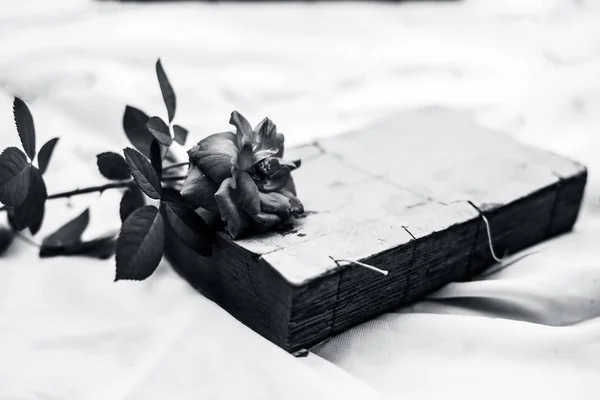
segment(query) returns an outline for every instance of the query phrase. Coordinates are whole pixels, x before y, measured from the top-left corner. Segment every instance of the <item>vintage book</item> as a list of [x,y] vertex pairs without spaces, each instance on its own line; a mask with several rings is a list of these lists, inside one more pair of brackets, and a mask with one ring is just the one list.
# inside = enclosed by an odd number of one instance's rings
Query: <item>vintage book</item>
[[[504,134],[484,129],[459,112],[433,108],[403,112],[385,121],[358,131],[323,139],[312,144],[286,150],[286,159],[301,158],[303,165],[292,174],[307,213],[276,232],[233,241],[225,232],[219,233],[213,257],[200,257],[176,239],[176,235],[168,235],[167,254],[174,267],[197,288],[250,328],[290,352],[309,347],[328,337],[385,312],[414,301],[452,281],[467,279],[494,263],[480,210],[489,221],[495,250],[499,256],[517,251],[570,230],[577,219],[587,176],[584,166],[554,154],[527,146]],[[386,276],[359,266],[333,262],[332,258],[361,261],[388,271]]]

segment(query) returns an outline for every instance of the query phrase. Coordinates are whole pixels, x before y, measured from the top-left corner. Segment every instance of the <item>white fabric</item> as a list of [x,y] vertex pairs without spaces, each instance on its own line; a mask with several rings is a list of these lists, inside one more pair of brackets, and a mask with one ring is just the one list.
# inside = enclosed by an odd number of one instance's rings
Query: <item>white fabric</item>
[[[600,164],[600,5],[595,0],[495,0],[410,4],[212,4],[126,5],[75,0],[1,0],[0,5],[0,145],[19,144],[10,114],[13,93],[28,101],[34,114],[39,145],[53,136],[61,137],[46,177],[51,193],[104,181],[95,168],[95,154],[127,146],[121,130],[121,114],[127,102],[154,114],[166,115],[154,75],[154,60],[160,55],[178,95],[177,122],[191,129],[190,143],[211,132],[226,129],[229,112],[236,108],[254,121],[268,114],[293,144],[363,126],[399,109],[422,105],[440,105],[469,111],[479,123],[504,131],[520,140],[578,159],[591,167],[585,205],[575,232],[537,246],[540,250],[495,275],[472,282],[452,284],[415,306],[379,317],[319,345],[307,358],[296,359],[272,345],[193,290],[164,263],[149,281],[113,283],[114,262],[73,258],[38,259],[34,249],[19,240],[0,262],[0,399],[208,399],[357,398],[424,399],[440,396],[464,399],[496,398],[597,399],[600,387],[600,254],[596,248],[600,234],[599,181],[594,173]],[[91,204],[92,219],[88,238],[118,225],[118,192],[52,201],[40,237]]]

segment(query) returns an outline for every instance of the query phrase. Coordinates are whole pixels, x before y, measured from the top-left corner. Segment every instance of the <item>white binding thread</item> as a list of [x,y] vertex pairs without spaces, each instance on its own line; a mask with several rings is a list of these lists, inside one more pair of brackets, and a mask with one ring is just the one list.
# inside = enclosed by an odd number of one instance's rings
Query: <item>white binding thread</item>
[[496,256],[493,245],[491,231],[489,222],[483,213],[480,213],[481,217],[483,220],[486,226],[487,235],[488,239],[488,242],[491,254],[493,258],[496,262],[501,263],[503,262],[503,259]]
[[501,258],[497,257],[494,250],[492,242],[490,225],[487,219],[484,214],[471,203],[474,208],[476,208],[485,223],[488,237],[488,242],[491,254],[494,259],[498,264],[479,274],[479,278],[485,278],[500,271],[513,264],[537,252],[541,251],[541,249],[533,249],[529,251],[519,255],[511,255],[505,254],[505,256]]
[[[495,261],[500,264],[504,263],[504,259],[497,256],[494,249],[491,230],[490,224],[487,218],[481,210],[470,201],[467,202],[478,211],[486,227],[487,236],[489,249],[492,256]],[[360,266],[371,270],[379,273],[385,276],[388,276],[388,271],[380,269],[376,267],[358,261],[342,259],[336,259],[331,256],[329,256],[336,264],[340,265],[340,262],[345,262],[354,265]]]
[[360,266],[381,274],[385,276],[389,275],[388,274],[388,271],[380,269],[376,267],[363,263],[359,261],[350,260],[342,259],[336,259],[331,256],[329,256],[335,263],[339,265],[341,261],[342,262],[345,262],[354,265]]
[[486,227],[489,248],[493,258],[496,262],[501,264],[504,260],[496,255],[493,245],[491,229],[490,224],[487,218],[481,210],[470,201],[468,201],[469,204],[478,211]]

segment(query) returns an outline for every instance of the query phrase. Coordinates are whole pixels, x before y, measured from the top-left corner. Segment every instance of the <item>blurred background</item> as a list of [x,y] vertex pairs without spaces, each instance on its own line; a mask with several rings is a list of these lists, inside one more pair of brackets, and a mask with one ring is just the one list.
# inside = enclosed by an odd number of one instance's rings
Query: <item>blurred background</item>
[[[255,123],[267,115],[274,121],[290,145],[362,127],[405,109],[426,106],[448,107],[468,113],[481,124],[514,136],[522,141],[552,150],[593,166],[600,141],[600,2],[593,0],[496,0],[359,2],[254,2],[38,0],[0,0],[0,141],[3,146],[18,144],[12,119],[12,95],[18,95],[29,103],[35,118],[40,144],[57,135],[62,138],[53,164],[56,171],[69,170],[73,179],[56,178],[51,184],[55,191],[71,189],[76,182],[101,180],[92,161],[99,152],[121,148],[127,144],[121,125],[125,104],[131,104],[151,115],[166,117],[153,65],[159,56],[178,96],[176,123],[190,129],[188,147],[208,134],[229,129],[228,117],[235,108]],[[592,172],[588,192],[598,198],[600,184]],[[184,147],[178,153],[185,158]]]
[[[561,310],[555,292],[577,300],[589,283],[597,281],[600,181],[596,172],[600,163],[600,0],[491,0],[348,2],[251,2],[39,0],[0,0],[0,148],[19,144],[12,114],[13,96],[19,96],[29,104],[35,121],[38,144],[60,137],[45,180],[52,193],[105,183],[96,166],[96,155],[128,146],[121,124],[126,104],[165,118],[166,113],[154,69],[159,56],[177,95],[176,123],[190,129],[187,147],[211,133],[227,130],[230,112],[237,109],[254,124],[266,116],[275,121],[288,146],[360,128],[407,109],[429,106],[451,108],[468,114],[482,125],[587,164],[590,171],[583,213],[575,235],[566,236],[549,255],[533,256],[518,266],[531,273],[532,285],[543,294],[533,299],[551,310]],[[275,384],[286,395],[290,386],[300,399],[305,388],[332,386],[331,394],[356,387],[333,379],[315,357],[298,361],[258,338],[196,292],[168,268],[159,268],[155,278],[141,285],[115,285],[113,261],[54,258],[40,262],[37,253],[18,240],[0,270],[0,398],[63,399],[117,399],[182,398],[171,394],[161,397],[157,388],[207,398],[226,389],[253,392],[244,398],[267,398]],[[463,394],[462,384],[474,381],[471,398],[505,397],[513,379],[521,383],[512,394],[522,396],[521,386],[545,390],[543,398],[597,398],[597,366],[598,324],[554,328],[533,324],[511,325],[498,318],[454,319],[455,330],[433,329],[410,318],[399,321],[398,330],[346,340],[364,354],[336,353],[333,362],[376,384],[377,388],[405,398],[429,398],[427,390]],[[91,206],[91,223],[83,238],[93,238],[119,226],[119,192],[109,192],[50,202],[39,238]],[[459,350],[480,352],[479,362],[459,354]],[[504,375],[486,374],[486,365],[498,366]],[[402,382],[400,371],[424,377]],[[438,352],[433,344],[447,343],[447,352]],[[194,379],[181,380],[179,372],[194,373]],[[497,282],[520,283],[519,276]],[[303,363],[317,363],[317,373]],[[544,272],[555,263],[555,274]],[[176,149],[183,159],[186,147]],[[482,320],[485,329],[470,322]]]
[[125,104],[136,105],[151,114],[164,111],[155,78],[154,62],[160,57],[178,95],[178,122],[191,129],[192,140],[226,128],[229,112],[236,108],[254,122],[268,114],[294,143],[359,127],[400,109],[425,105],[439,105],[467,110],[483,124],[537,143],[537,136],[543,132],[545,145],[573,154],[585,147],[590,125],[600,127],[600,55],[600,2],[593,0],[500,0],[369,2],[160,2],[152,1],[130,2],[77,0],[0,0],[0,89],[0,138],[13,131],[10,102],[14,93],[31,103],[42,135],[87,134],[90,143],[112,136],[121,138],[121,117]]

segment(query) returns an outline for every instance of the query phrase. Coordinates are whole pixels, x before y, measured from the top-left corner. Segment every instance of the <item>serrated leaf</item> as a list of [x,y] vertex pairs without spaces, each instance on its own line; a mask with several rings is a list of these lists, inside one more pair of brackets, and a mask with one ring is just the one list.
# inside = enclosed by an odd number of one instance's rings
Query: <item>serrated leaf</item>
[[126,148],[124,150],[126,161],[134,178],[135,181],[143,192],[150,197],[159,200],[162,194],[162,189],[160,180],[154,169],[148,159],[134,149]]
[[159,117],[154,116],[150,118],[146,124],[147,130],[162,144],[166,146],[170,146],[173,140],[170,134],[169,128],[167,124]]
[[66,246],[51,246],[42,244],[39,255],[40,257],[45,258],[59,256],[70,256],[77,255],[101,259],[106,259],[114,254],[116,246],[116,235],[111,234],[99,238]]
[[145,204],[145,197],[143,193],[138,186],[133,186],[124,193],[120,203],[120,218],[123,223],[129,216],[132,213],[139,208],[143,207]]
[[187,141],[188,130],[179,125],[173,125],[174,136],[174,140],[181,145],[185,145],[186,139]]
[[45,202],[47,198],[47,194],[46,187],[41,174],[39,170],[34,167],[29,167],[30,183],[26,199],[21,205],[9,210],[8,215],[11,224],[18,232],[29,227],[36,227],[40,226],[44,216],[44,212]]
[[52,234],[44,238],[41,246],[56,247],[64,247],[73,245],[77,243],[81,242],[81,237],[89,223],[89,209],[85,209],[81,214],[65,224]]
[[190,208],[181,200],[169,199],[169,201],[165,201],[161,204],[163,212],[170,226],[182,242],[190,248],[203,256],[210,256],[212,252],[212,247],[214,234],[204,221],[194,210]]
[[38,167],[42,175],[46,172],[49,162],[59,138],[53,138],[46,142],[41,148],[38,154]]
[[134,107],[127,105],[123,117],[123,127],[127,137],[135,148],[147,157],[150,155],[150,146],[154,137],[146,128],[146,124],[150,118],[146,113]]
[[120,280],[143,280],[149,277],[156,269],[162,257],[164,249],[164,222],[162,217],[157,208],[153,206],[144,206],[131,214],[123,224],[121,231],[117,240],[116,255],[116,274],[115,281]]
[[152,142],[151,149],[151,153],[150,158],[151,164],[159,178],[159,180],[162,176],[162,154],[161,148],[158,142],[156,140]]
[[30,160],[34,160],[36,151],[36,146],[35,129],[32,115],[28,107],[24,101],[15,96],[13,104],[13,113],[15,122],[20,139],[24,149]]
[[19,149],[15,147],[8,147],[0,155],[0,202],[10,207],[18,206],[24,202],[27,196],[30,184],[30,165],[25,154]]
[[8,249],[11,245],[13,241],[15,236],[15,232],[13,230],[3,226],[0,226],[0,256],[4,254]]
[[119,154],[112,152],[105,152],[97,155],[97,164],[101,174],[108,179],[115,180],[125,180],[130,178],[131,176],[130,170],[128,165],[124,158]]
[[169,122],[172,122],[175,114],[176,108],[176,97],[173,89],[162,66],[161,60],[159,59],[156,64],[156,68],[157,76],[162,94],[168,113]]
[[31,234],[32,235],[36,235],[39,231],[41,228],[44,219],[45,213],[45,202],[40,213],[38,213],[37,221],[36,219],[28,228]]

